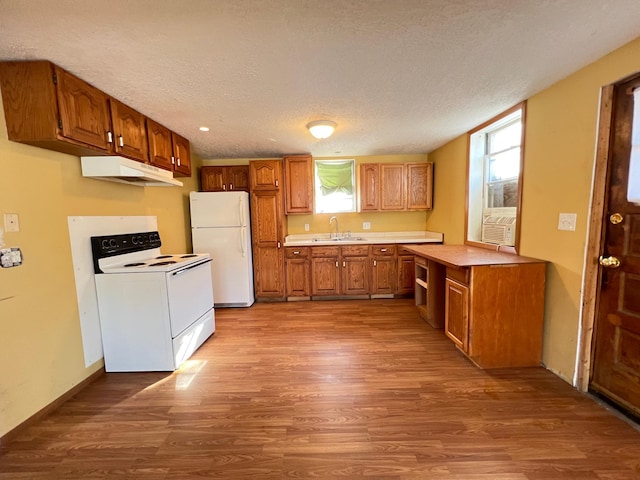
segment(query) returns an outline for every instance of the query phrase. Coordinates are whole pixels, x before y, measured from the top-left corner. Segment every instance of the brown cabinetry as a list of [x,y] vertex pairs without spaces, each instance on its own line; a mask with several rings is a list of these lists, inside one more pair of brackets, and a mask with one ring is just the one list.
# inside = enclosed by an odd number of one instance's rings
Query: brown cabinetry
[[201,190],[217,192],[224,191],[244,191],[249,192],[249,165],[237,165],[235,166],[203,166],[200,171],[201,185]]
[[[251,190],[251,216],[255,291],[257,299],[265,299],[280,300],[285,298],[285,271],[284,254],[282,246],[286,232],[286,226],[283,209],[282,192],[273,184],[272,189],[266,188],[267,184],[263,182],[263,187]],[[282,162],[277,160],[250,162],[250,177],[252,184],[257,179],[262,183],[265,171],[274,179],[280,179],[282,172]]]
[[310,268],[309,247],[285,247],[285,253],[286,275],[286,294],[288,298],[295,297],[310,297],[311,292],[310,287]]
[[286,193],[286,214],[313,214],[313,181],[314,177],[313,168],[313,163],[311,155],[294,156],[284,157]]
[[538,366],[541,361],[546,261],[511,254],[495,252],[476,247],[445,245],[441,246],[417,246],[408,249],[416,254],[416,281],[418,285],[424,284],[427,294],[427,310],[431,292],[444,301],[445,332],[462,352],[477,365],[483,368]]
[[311,292],[313,296],[331,296],[340,294],[340,262],[339,247],[313,247],[311,250]]
[[[148,135],[148,119],[141,113],[96,88],[61,68],[47,61],[0,62],[0,81],[9,141],[10,140],[77,156],[119,155],[173,171],[176,176],[190,176],[189,141],[159,126]],[[170,147],[177,161],[175,166],[168,166]]]
[[396,293],[400,295],[414,294],[415,277],[414,255],[404,247],[398,247],[397,258],[397,284]]
[[369,245],[352,245],[350,246],[343,246],[340,248],[341,262],[341,284],[340,293],[343,295],[364,295],[369,294],[370,274],[369,267],[370,263],[369,258]]
[[250,190],[253,191],[266,190],[271,191],[280,189],[280,185],[282,174],[282,162],[279,160],[256,160],[250,162]]
[[396,293],[397,277],[396,245],[374,245],[371,249],[371,255],[372,259],[371,268],[371,295],[391,295]]
[[360,199],[360,211],[405,211],[428,210],[432,207],[433,165],[430,161],[423,163],[389,164],[364,163],[360,165],[359,195]]

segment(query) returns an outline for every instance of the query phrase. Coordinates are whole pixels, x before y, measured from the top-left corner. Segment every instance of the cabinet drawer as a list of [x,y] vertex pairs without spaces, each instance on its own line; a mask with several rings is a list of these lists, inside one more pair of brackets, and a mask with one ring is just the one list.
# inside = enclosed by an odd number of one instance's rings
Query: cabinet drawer
[[321,257],[338,257],[339,253],[339,247],[327,246],[320,247],[315,247],[311,248],[311,256],[316,258]]
[[308,258],[309,254],[310,247],[285,247],[285,258],[289,259],[302,258]]
[[467,285],[469,284],[470,272],[470,268],[466,267],[456,268],[458,269],[447,267],[446,272],[446,277],[452,279],[461,283]]
[[396,251],[396,246],[392,244],[388,245],[387,244],[383,245],[372,245],[372,256],[391,256],[395,255]]
[[402,246],[398,246],[397,249],[398,256],[399,255],[415,255],[414,253],[410,251],[406,248]]
[[342,256],[369,256],[369,245],[349,245],[347,246],[341,246],[341,252]]

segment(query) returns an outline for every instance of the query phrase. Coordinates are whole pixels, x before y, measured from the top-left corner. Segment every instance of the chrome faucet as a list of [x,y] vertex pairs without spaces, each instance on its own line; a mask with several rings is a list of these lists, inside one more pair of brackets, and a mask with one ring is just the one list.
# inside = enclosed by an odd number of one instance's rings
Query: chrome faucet
[[[338,220],[336,216],[332,216],[329,220],[330,226],[335,220],[335,231],[334,238],[339,238],[339,227]],[[331,237],[333,235],[330,235],[330,239]]]

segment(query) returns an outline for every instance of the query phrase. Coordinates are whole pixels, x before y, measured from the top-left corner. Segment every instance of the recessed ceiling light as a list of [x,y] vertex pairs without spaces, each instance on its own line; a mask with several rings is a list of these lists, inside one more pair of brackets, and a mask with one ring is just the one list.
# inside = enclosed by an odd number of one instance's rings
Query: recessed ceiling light
[[202,126],[198,128],[200,129],[199,130],[204,132],[208,132],[210,130],[209,127]]

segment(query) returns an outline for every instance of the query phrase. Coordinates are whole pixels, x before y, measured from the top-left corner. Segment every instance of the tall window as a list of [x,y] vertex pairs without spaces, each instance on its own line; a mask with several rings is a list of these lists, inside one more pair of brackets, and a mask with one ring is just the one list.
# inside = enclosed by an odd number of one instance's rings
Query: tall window
[[467,242],[475,242],[511,246],[516,246],[519,209],[521,201],[521,172],[523,155],[522,142],[524,127],[524,103],[497,117],[486,124],[470,132],[468,172],[468,193]]
[[355,212],[355,160],[351,159],[344,160],[318,160],[314,161],[315,169],[315,213],[330,213]]

